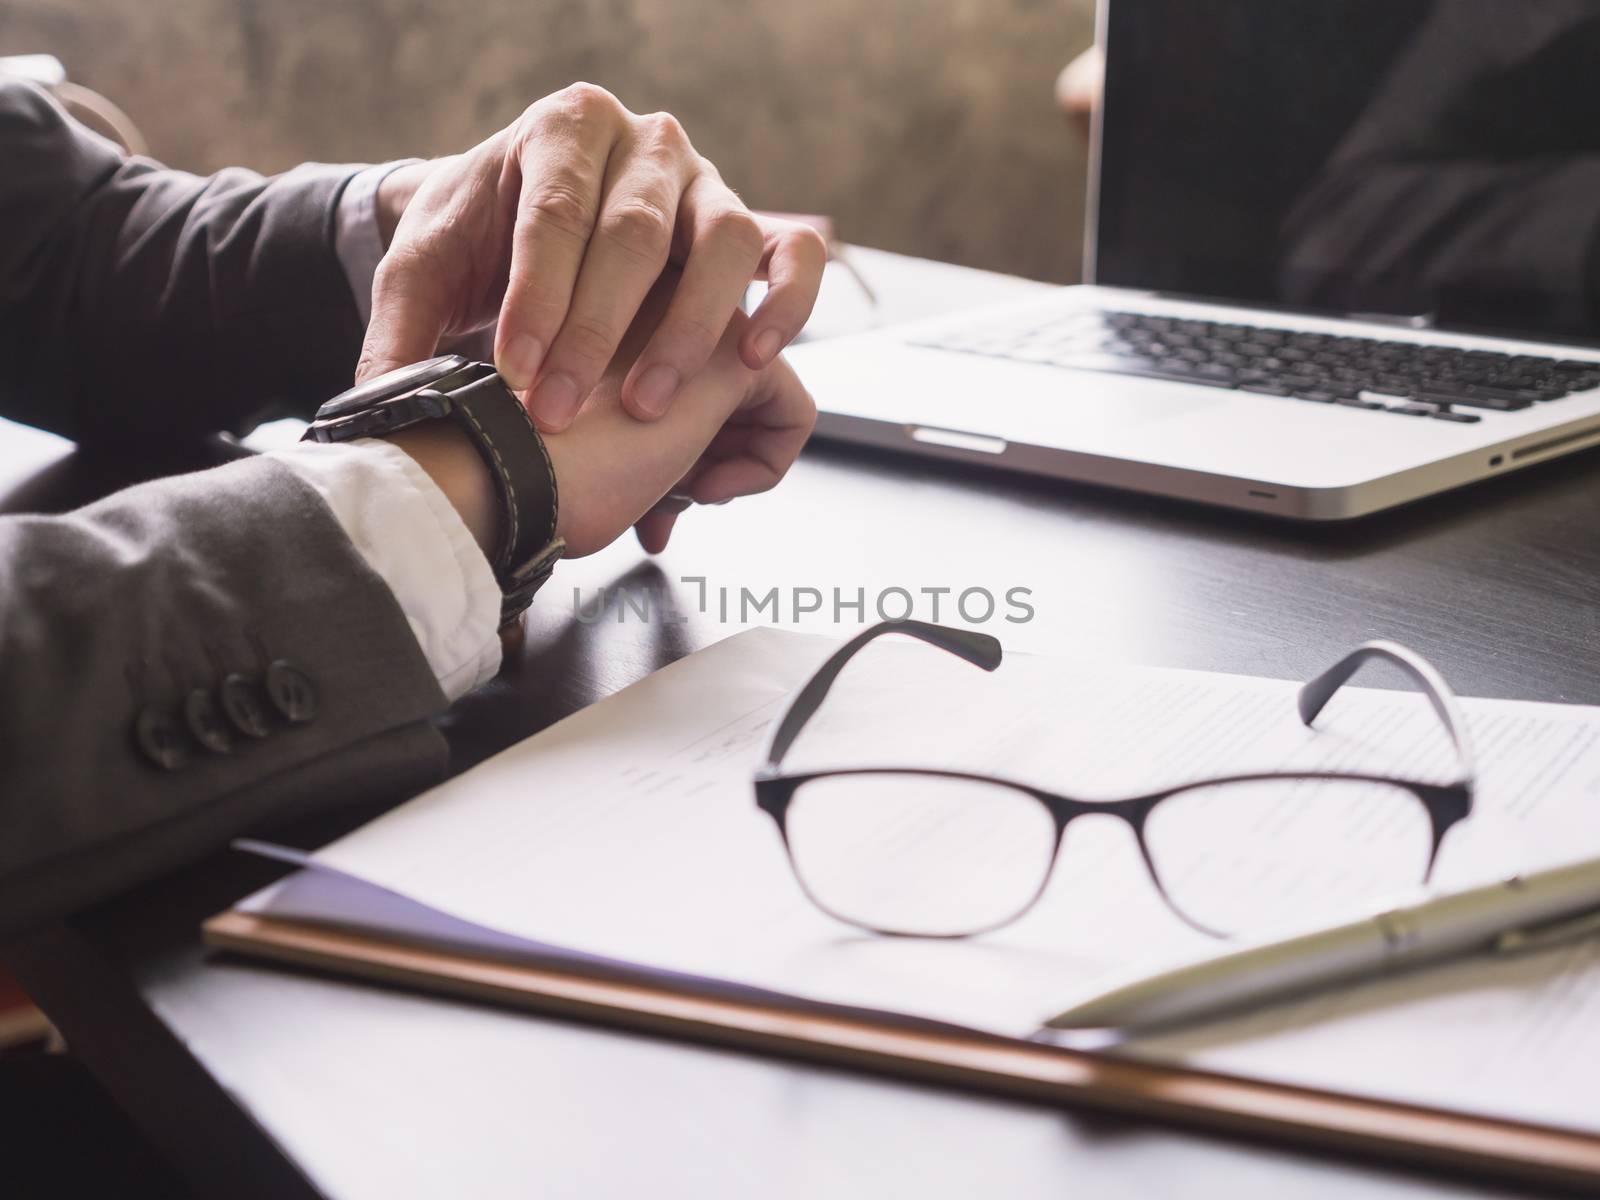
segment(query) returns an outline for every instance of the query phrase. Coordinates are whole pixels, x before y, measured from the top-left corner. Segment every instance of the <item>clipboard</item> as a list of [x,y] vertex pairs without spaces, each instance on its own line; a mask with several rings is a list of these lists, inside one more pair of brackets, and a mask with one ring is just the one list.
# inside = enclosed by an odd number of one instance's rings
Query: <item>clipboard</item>
[[1600,1136],[1573,1131],[1021,1041],[926,1023],[906,1024],[865,1013],[706,994],[618,971],[502,960],[343,928],[231,910],[204,923],[204,940],[216,949],[298,966],[620,1028],[1061,1106],[1149,1120],[1312,1149],[1594,1194],[1600,1190]]

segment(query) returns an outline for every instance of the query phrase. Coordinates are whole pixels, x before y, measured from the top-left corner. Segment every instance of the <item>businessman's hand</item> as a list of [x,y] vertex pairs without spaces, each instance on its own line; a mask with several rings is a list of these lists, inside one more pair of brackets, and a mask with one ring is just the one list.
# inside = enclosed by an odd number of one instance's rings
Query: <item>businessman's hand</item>
[[624,382],[634,377],[639,353],[655,344],[659,328],[676,304],[674,272],[669,272],[649,295],[618,356],[576,420],[565,431],[545,437],[560,489],[560,530],[572,558],[596,552],[634,525],[645,549],[655,554],[665,547],[678,514],[688,503],[715,504],[768,490],[781,480],[801,450],[815,422],[815,404],[785,360],[780,358],[760,372],[751,370],[740,354],[751,324],[738,313],[702,370],[684,384],[679,403],[653,425],[642,425],[624,410]]
[[[653,425],[643,425],[626,412],[620,395],[642,349],[653,344],[664,316],[672,310],[677,273],[670,269],[647,297],[617,357],[577,419],[564,431],[543,436],[557,477],[559,500],[558,533],[568,541],[568,557],[584,556],[605,547],[635,524],[644,547],[654,554],[665,546],[679,511],[690,501],[711,504],[767,490],[783,477],[803,446],[815,421],[815,405],[789,366],[781,358],[762,371],[751,371],[738,351],[749,324],[742,314],[734,319],[702,370],[684,384],[682,401]],[[498,504],[489,474],[464,435],[451,424],[436,422],[398,432],[391,439],[418,461],[440,487],[486,553],[498,537]],[[670,491],[678,499],[662,502]]]
[[375,279],[371,320],[357,373],[362,380],[432,355],[440,339],[495,325],[495,366],[522,396],[541,428],[554,433],[570,425],[611,360],[646,295],[668,262],[682,268],[682,282],[650,342],[638,355],[620,389],[621,407],[635,418],[654,421],[667,413],[683,386],[705,367],[753,277],[770,281],[768,296],[739,333],[737,355],[749,369],[764,369],[802,328],[815,300],[827,254],[821,237],[805,226],[751,214],[668,114],[635,115],[598,86],[575,84],[532,105],[515,123],[463,155],[397,168],[379,190],[379,220],[389,248]]

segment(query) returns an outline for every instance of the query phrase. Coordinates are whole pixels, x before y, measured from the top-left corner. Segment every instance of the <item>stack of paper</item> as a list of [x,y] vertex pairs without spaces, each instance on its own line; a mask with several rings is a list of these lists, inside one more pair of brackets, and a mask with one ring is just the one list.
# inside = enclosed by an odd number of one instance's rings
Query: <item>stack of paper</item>
[[[679,662],[456,778],[313,856],[313,866],[247,902],[247,909],[482,947],[626,963],[677,976],[1024,1037],[1109,975],[1218,948],[1173,918],[1153,890],[1126,827],[1098,816],[1074,823],[1044,901],[1012,928],[957,943],[866,936],[819,913],[796,887],[773,822],[754,805],[751,778],[763,734],[788,695],[835,646],[827,639],[756,629]],[[1251,769],[1369,767],[1415,779],[1446,778],[1453,770],[1448,743],[1419,695],[1347,688],[1309,731],[1294,713],[1296,683],[1012,656],[991,677],[921,644],[877,643],[851,664],[793,752],[793,765],[962,766],[1085,797],[1131,794],[1168,783]],[[1467,960],[1130,1045],[1120,1051],[1245,1075],[1600,1132],[1592,1079],[1600,1057],[1600,938],[1514,960]],[[1445,887],[1600,853],[1600,710],[1567,706],[1480,700],[1464,702],[1481,767],[1478,812],[1447,839],[1436,883]]]

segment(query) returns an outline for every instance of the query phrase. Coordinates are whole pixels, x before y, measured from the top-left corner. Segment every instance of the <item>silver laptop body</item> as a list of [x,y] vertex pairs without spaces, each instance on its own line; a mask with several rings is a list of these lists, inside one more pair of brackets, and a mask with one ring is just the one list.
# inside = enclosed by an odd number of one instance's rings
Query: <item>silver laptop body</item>
[[1092,154],[1088,283],[1016,304],[801,345],[790,356],[819,403],[818,436],[1308,520],[1349,519],[1600,444],[1600,129],[1591,114],[1600,112],[1600,5],[1551,0],[1102,0],[1099,35],[1108,74]]

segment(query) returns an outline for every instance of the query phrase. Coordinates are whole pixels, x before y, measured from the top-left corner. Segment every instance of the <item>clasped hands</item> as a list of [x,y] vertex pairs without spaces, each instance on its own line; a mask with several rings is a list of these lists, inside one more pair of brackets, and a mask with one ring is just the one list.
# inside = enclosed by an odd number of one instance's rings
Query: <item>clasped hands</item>
[[[806,323],[827,257],[821,237],[805,226],[751,213],[667,114],[633,115],[604,89],[579,83],[533,104],[518,121],[462,155],[399,167],[385,178],[378,195],[379,223],[388,248],[375,277],[371,317],[357,373],[358,381],[433,355],[440,343],[493,327],[496,368],[528,408],[546,440],[561,492],[560,529],[572,556],[593,553],[634,525],[647,551],[664,549],[678,513],[657,503],[670,491],[710,504],[766,490],[784,476],[810,432],[816,414],[810,398],[779,354]],[[435,477],[473,527],[487,506],[488,480],[471,458],[427,437],[397,439]],[[738,308],[752,279],[767,279],[768,295],[748,318]]]

